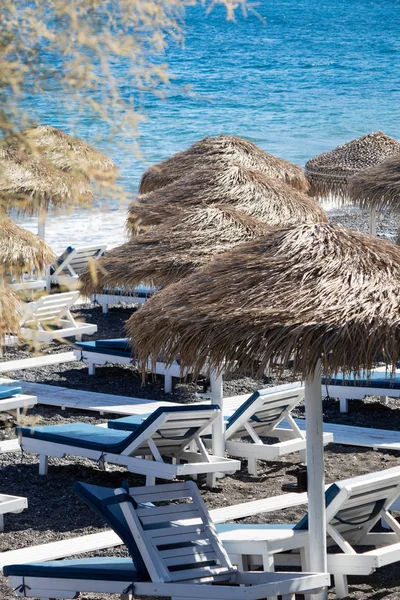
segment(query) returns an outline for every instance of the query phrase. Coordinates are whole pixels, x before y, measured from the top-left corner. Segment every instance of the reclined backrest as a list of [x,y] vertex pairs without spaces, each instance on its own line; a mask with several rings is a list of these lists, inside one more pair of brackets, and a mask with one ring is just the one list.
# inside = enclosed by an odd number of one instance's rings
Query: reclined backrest
[[125,544],[132,558],[139,575],[145,579],[148,579],[149,575],[146,567],[136,543],[127,524],[119,503],[115,501],[116,497],[113,489],[80,482],[75,482],[72,488],[74,493],[80,497],[86,504],[102,517],[105,522],[112,528]]
[[[386,470],[352,478],[332,484],[325,492],[326,506],[326,520],[350,544],[356,544],[362,541],[381,518],[383,514],[400,494],[400,466]],[[305,515],[301,521],[296,525],[294,529],[308,529],[308,515]]]
[[92,246],[77,248],[68,247],[57,260],[51,269],[50,273],[54,275],[71,275],[71,272],[67,265],[71,268],[72,271],[77,275],[81,274],[87,268],[90,261],[101,257],[104,253],[106,246],[100,245]]
[[[149,432],[152,432],[152,438],[161,454],[165,452],[178,455],[192,440],[211,424],[217,417],[220,410],[218,406],[213,405],[209,406],[204,405],[198,406],[187,406],[159,407],[148,417],[143,422],[126,440],[124,453],[128,452],[129,447],[135,448],[132,454],[136,455],[141,454],[149,454],[148,449],[148,445],[145,440]],[[112,429],[112,421],[108,424]]]
[[243,427],[243,422],[250,421],[252,428],[256,431],[258,435],[268,435],[273,429],[284,417],[284,413],[289,411],[304,398],[304,388],[300,383],[294,383],[284,387],[278,391],[272,387],[257,391],[250,396],[233,414],[226,423],[226,439],[233,436],[238,437],[248,436],[248,431]]
[[57,321],[64,318],[70,309],[79,297],[79,291],[71,291],[73,292],[68,292],[43,296],[37,301],[24,305],[24,312],[22,325],[26,322],[35,321],[41,323]]
[[[115,490],[116,497],[122,500],[120,506],[132,535],[136,539],[137,545],[153,582],[175,582],[188,581],[215,582],[227,580],[237,571],[232,565],[224,549],[198,490],[194,482],[184,482],[146,487],[130,488],[129,494],[133,501],[128,501],[126,489]],[[143,503],[151,502],[154,506],[146,509]]]

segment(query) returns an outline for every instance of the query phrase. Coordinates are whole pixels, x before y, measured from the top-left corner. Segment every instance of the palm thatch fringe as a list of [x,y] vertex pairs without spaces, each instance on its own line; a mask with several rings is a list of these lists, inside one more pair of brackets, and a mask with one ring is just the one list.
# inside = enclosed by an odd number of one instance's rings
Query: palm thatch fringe
[[167,285],[184,277],[200,266],[206,264],[215,255],[227,251],[239,243],[253,239],[272,230],[269,226],[250,216],[233,210],[229,207],[221,205],[200,208],[191,213],[180,212],[178,216],[171,217],[164,223],[120,246],[107,253],[105,257],[96,262],[96,273],[89,269],[81,276],[81,292],[88,297],[106,287],[130,289],[143,282],[153,285]]
[[387,241],[329,224],[313,224],[277,230],[261,238],[238,246],[230,252],[215,258],[210,264],[177,283],[167,287],[152,298],[127,323],[127,331],[133,343],[135,353],[144,364],[150,357],[154,360],[161,351],[169,362],[179,357],[182,368],[188,366],[198,373],[206,363],[219,370],[229,371],[234,368],[252,369],[260,375],[269,364],[279,363],[283,369],[293,356],[295,371],[305,378],[312,376],[320,358],[326,374],[370,369],[378,355],[393,369],[400,357],[400,248]]
[[12,292],[12,291],[1,286],[0,289],[0,349],[4,343],[4,336],[11,333],[19,334],[19,327],[20,315],[18,311],[19,304],[20,304],[18,299]]
[[242,138],[226,135],[215,137],[207,137],[195,143],[186,150],[176,154],[149,168],[142,177],[138,193],[144,194],[162,188],[183,176],[190,171],[201,166],[209,169],[217,162],[234,162],[243,166],[243,167],[260,171],[270,177],[276,178],[303,192],[307,192],[309,186],[301,168],[287,161],[276,157],[262,150],[251,142]]
[[307,222],[327,221],[326,214],[315,200],[281,181],[268,177],[264,174],[233,163],[214,164],[210,169],[198,168],[172,183],[159,190],[138,196],[137,202],[131,204],[128,217],[127,228],[136,233],[146,227],[159,224],[171,215],[181,210],[187,210],[201,205],[224,204],[258,218],[273,226],[282,226]]
[[35,268],[41,270],[54,261],[55,256],[52,250],[39,237],[16,225],[9,217],[4,214],[0,214],[0,275],[4,273],[15,274],[20,274],[26,271]]
[[383,210],[388,209],[396,214],[400,214],[400,154],[387,159],[378,165],[373,166],[368,169],[361,171],[349,179],[349,194],[353,203],[363,208]]
[[39,155],[59,169],[69,172],[80,172],[90,179],[102,182],[111,182],[115,181],[118,171],[116,166],[110,158],[82,140],[71,136],[53,127],[36,125],[21,132],[18,137],[9,142],[15,147]]
[[390,156],[400,154],[400,142],[380,132],[374,132],[353,140],[330,151],[319,155],[309,160],[305,166],[305,175],[310,185],[310,194],[317,198],[325,198],[331,195],[335,197],[342,203],[349,201],[348,178],[362,170],[380,163]]
[[92,193],[86,181],[75,175],[63,172],[52,165],[17,150],[0,148],[0,202],[5,209],[13,208],[20,214],[38,214],[40,207],[55,209],[76,204],[88,206],[93,197]]

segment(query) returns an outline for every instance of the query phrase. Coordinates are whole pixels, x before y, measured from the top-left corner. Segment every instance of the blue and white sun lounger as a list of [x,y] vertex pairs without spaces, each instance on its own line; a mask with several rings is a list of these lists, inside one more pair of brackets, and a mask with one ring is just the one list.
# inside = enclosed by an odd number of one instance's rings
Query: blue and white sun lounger
[[[389,511],[390,507],[400,496],[400,466],[385,470],[344,480],[331,484],[325,492],[326,506],[327,543],[330,548],[327,557],[328,570],[334,577],[337,598],[341,598],[348,595],[347,575],[363,576],[371,574],[378,568],[400,561],[400,525]],[[307,513],[296,525],[274,524],[250,525],[230,524],[217,526],[226,549],[233,560],[245,559],[250,568],[258,568],[275,561],[275,565],[286,566],[302,566],[306,571],[308,552],[283,554],[296,548],[307,549],[308,516]],[[389,530],[375,529],[382,519],[387,523]],[[248,556],[243,557],[247,549]]]
[[[233,473],[241,467],[239,461],[211,455],[207,451],[200,437],[202,433],[214,423],[221,412],[217,406],[191,405],[187,406],[160,407],[132,431],[120,431],[83,423],[75,423],[56,426],[24,427],[18,428],[21,448],[25,451],[40,454],[39,474],[47,474],[48,464],[48,456],[62,457],[66,455],[81,456],[97,461],[101,467],[108,462],[125,466],[132,472],[145,475],[147,482],[153,483],[155,478],[172,479],[180,475],[190,475],[207,474],[207,484],[214,487],[216,472]],[[165,462],[164,458],[172,458],[172,464]],[[152,460],[142,460],[150,456]]]
[[[230,416],[224,415],[225,427],[224,441],[227,453],[240,458],[247,458],[249,474],[257,475],[257,460],[264,460],[269,461],[276,460],[283,455],[297,451],[301,452],[301,459],[305,460],[306,437],[304,432],[300,430],[290,413],[293,409],[304,397],[304,386],[299,383],[281,386],[279,390],[268,388],[255,392]],[[136,428],[143,418],[143,415],[136,415],[113,420],[108,422],[108,427],[117,430],[131,430]],[[333,434],[324,433],[324,445],[333,441]],[[276,443],[264,443],[260,437],[278,438]],[[288,428],[278,428],[281,421],[286,421]],[[211,444],[211,439],[205,437],[204,442],[208,448]],[[251,442],[247,441],[250,436]]]
[[102,313],[107,313],[109,305],[117,305],[122,303],[131,304],[137,304],[139,305],[144,303],[156,292],[161,288],[141,284],[131,289],[123,288],[104,288],[101,292],[97,293],[91,297],[92,301],[98,303],[102,308]]
[[[129,345],[127,338],[112,339],[98,340],[90,342],[84,342],[76,343],[74,353],[77,359],[83,361],[88,364],[88,371],[89,375],[94,375],[96,365],[105,365],[109,363],[126,364],[135,364],[132,348]],[[172,377],[181,378],[182,374],[180,364],[176,361],[167,366],[165,362],[158,360],[155,364],[150,360],[148,364],[148,370],[158,375],[164,376],[164,391],[168,393],[172,392],[173,387],[172,382]]]
[[356,375],[351,373],[344,375],[340,373],[330,378],[322,378],[322,393],[324,396],[328,392],[329,396],[340,399],[340,412],[348,412],[348,399],[362,399],[366,396],[379,396],[382,402],[385,402],[386,397],[400,397],[400,372],[389,373],[385,371],[375,370],[368,373],[363,371]]
[[258,600],[281,596],[283,600],[294,600],[296,593],[310,593],[319,591],[329,584],[329,575],[321,573],[241,573],[232,564],[221,542],[205,505],[194,482],[154,486],[115,490],[79,483],[75,484],[74,491],[88,504],[98,512],[123,540],[129,551],[131,559],[102,559],[103,575],[93,559],[6,566],[4,572],[9,584],[19,596],[49,598],[75,598],[82,592],[121,594],[121,598],[130,598],[138,596],[161,596],[180,599],[239,600]]

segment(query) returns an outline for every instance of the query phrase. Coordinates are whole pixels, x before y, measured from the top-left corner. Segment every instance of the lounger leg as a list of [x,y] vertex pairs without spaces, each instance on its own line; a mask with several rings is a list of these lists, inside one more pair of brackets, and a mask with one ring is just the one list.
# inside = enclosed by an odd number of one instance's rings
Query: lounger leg
[[88,374],[90,375],[94,375],[95,373],[95,364],[93,363],[89,363],[88,366]]
[[300,456],[300,462],[307,464],[306,457],[306,450],[304,449],[299,452]]
[[156,478],[153,476],[147,475],[146,478],[146,486],[154,486],[156,483]]
[[295,600],[295,594],[288,594],[286,595],[282,595],[282,600]]
[[216,482],[217,476],[216,478],[216,473],[208,473],[206,477],[206,485],[211,489],[215,488],[216,486]]
[[75,335],[76,342],[77,341],[81,341],[82,339],[82,334],[79,334]]
[[107,314],[108,312],[108,305],[109,304],[106,303],[102,304],[102,310],[103,314]]
[[4,530],[4,515],[2,514],[0,514],[0,532],[3,532]]
[[347,413],[348,411],[348,399],[346,398],[341,398],[339,399],[340,403],[340,412],[343,413]]
[[347,575],[338,574],[334,574],[335,591],[338,599],[342,598],[348,595],[349,593],[348,586]]
[[164,389],[165,393],[172,393],[172,376],[166,373],[164,376]]
[[48,473],[48,456],[44,455],[40,455],[39,462],[39,475],[47,475]]
[[253,458],[248,458],[248,464],[247,466],[248,472],[250,475],[257,476],[257,459]]
[[388,405],[388,397],[386,396],[380,396],[379,398],[379,402],[384,405]]

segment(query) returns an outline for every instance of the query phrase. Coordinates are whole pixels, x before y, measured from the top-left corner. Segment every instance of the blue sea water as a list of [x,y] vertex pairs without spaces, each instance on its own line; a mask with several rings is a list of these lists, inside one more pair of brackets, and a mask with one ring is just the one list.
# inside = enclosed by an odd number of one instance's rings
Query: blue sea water
[[[368,132],[379,130],[400,139],[400,83],[399,78],[400,56],[400,1],[393,0],[262,0],[256,8],[263,20],[250,13],[246,19],[238,12],[236,22],[227,22],[224,7],[218,5],[207,17],[202,6],[188,8],[186,18],[185,46],[170,45],[165,57],[177,83],[165,101],[149,95],[140,100],[139,107],[146,119],[140,128],[139,141],[143,156],[140,160],[120,145],[114,144],[102,136],[104,125],[99,121],[76,115],[74,133],[94,143],[114,159],[121,171],[121,181],[133,198],[142,172],[147,166],[187,147],[195,141],[207,135],[232,134],[246,137],[273,154],[302,165],[311,157]],[[67,114],[54,96],[30,100],[30,111],[38,121],[69,130],[71,114]],[[189,85],[193,93],[187,94],[182,90]],[[132,92],[127,81],[125,88],[127,94]]]

